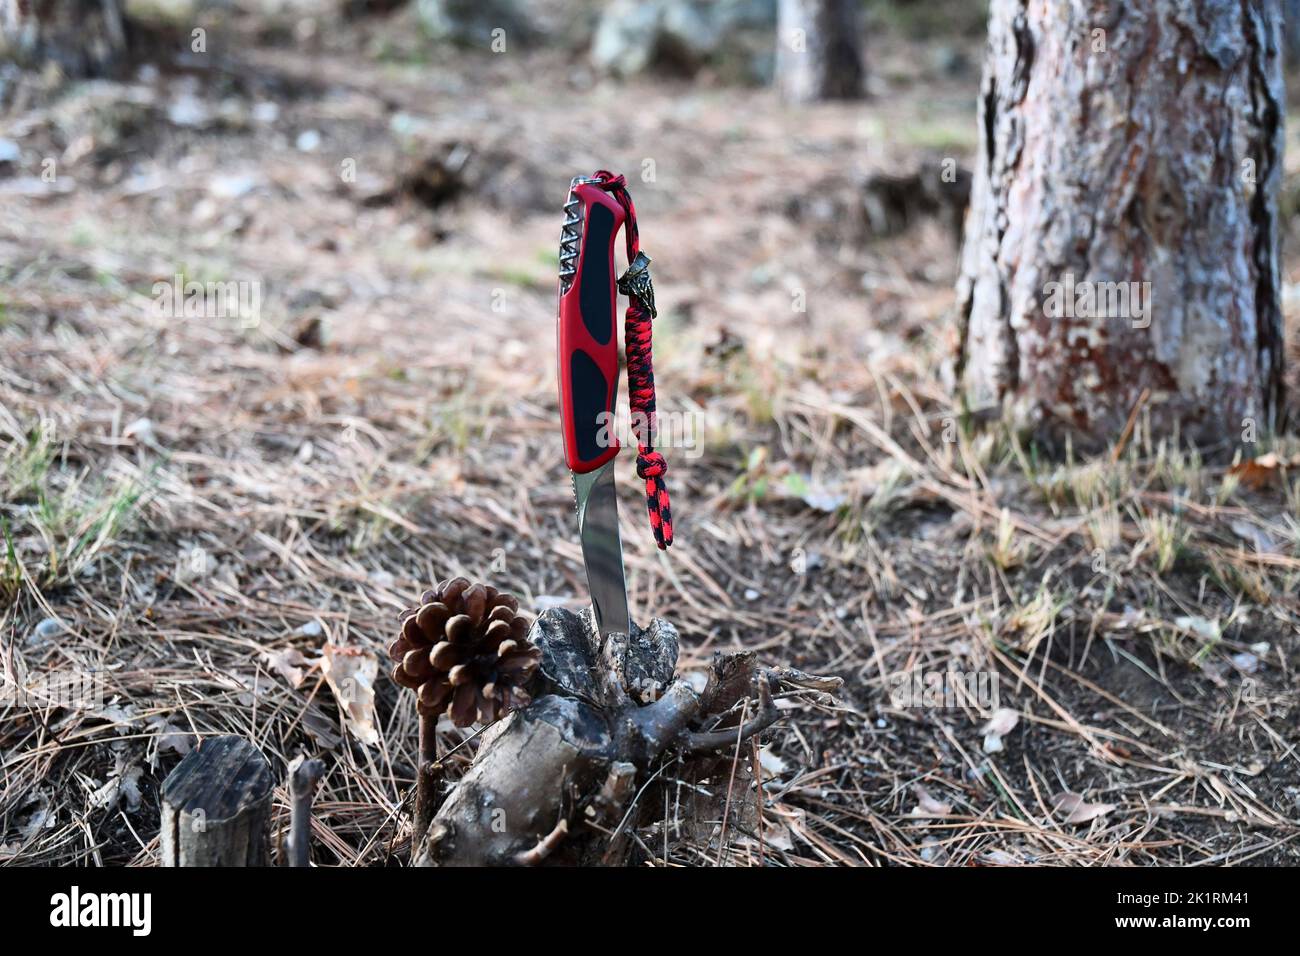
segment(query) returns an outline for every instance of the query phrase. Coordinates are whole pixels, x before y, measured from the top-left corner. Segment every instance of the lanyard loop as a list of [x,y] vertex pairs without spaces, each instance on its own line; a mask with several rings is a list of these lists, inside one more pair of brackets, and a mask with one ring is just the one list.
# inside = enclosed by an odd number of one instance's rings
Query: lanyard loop
[[674,540],[669,496],[664,479],[668,467],[663,455],[653,447],[657,432],[656,401],[652,353],[652,319],[657,315],[649,270],[650,258],[641,252],[635,208],[627,189],[625,177],[602,169],[594,174],[595,185],[610,194],[624,209],[626,216],[624,231],[629,269],[618,281],[618,288],[629,300],[625,318],[625,335],[629,400],[632,428],[638,447],[636,470],[639,477],[645,481],[647,508],[650,524],[659,550],[666,550]]

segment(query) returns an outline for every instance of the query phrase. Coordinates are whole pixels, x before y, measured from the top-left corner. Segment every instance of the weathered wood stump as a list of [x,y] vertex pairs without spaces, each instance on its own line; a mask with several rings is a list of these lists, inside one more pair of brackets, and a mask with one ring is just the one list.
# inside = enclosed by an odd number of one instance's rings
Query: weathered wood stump
[[264,866],[269,864],[269,830],[273,777],[269,761],[248,741],[236,736],[221,736],[201,741],[166,778],[162,788],[161,865],[176,867],[232,866]]

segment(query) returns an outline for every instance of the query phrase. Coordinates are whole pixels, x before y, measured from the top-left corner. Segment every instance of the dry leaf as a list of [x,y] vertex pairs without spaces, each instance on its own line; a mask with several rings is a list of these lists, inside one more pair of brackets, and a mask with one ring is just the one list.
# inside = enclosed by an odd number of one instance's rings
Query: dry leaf
[[141,793],[139,787],[139,782],[142,776],[142,769],[135,763],[126,761],[120,753],[116,759],[115,770],[106,783],[91,793],[88,799],[91,806],[107,810],[123,803],[128,812],[135,812],[141,806]]
[[155,715],[147,720],[147,726],[156,735],[159,754],[169,749],[183,756],[189,753],[193,746],[194,736],[186,730],[174,725],[161,715]]
[[1060,794],[1054,798],[1054,808],[1056,812],[1065,814],[1063,821],[1068,824],[1084,824],[1117,808],[1112,804],[1105,804],[1089,803],[1081,795],[1067,792]]
[[951,804],[937,799],[931,795],[925,787],[918,784],[913,789],[919,804],[912,810],[910,815],[914,817],[942,817],[951,814],[953,808]]
[[1279,553],[1279,549],[1275,541],[1267,530],[1247,521],[1236,519],[1229,522],[1230,529],[1244,541],[1254,546],[1255,551],[1259,553]]
[[1110,741],[1106,741],[1101,744],[1101,749],[1103,756],[1113,760],[1119,760],[1131,758],[1133,752],[1127,746]]
[[1259,490],[1273,483],[1283,469],[1300,464],[1296,456],[1289,460],[1282,459],[1275,453],[1269,453],[1238,463],[1230,468],[1228,474],[1236,476],[1241,485],[1253,490]]
[[20,815],[17,820],[17,827],[23,843],[31,842],[43,829],[54,826],[56,821],[56,811],[52,808],[50,799],[46,792],[42,791],[29,798],[23,806],[32,804],[36,805],[32,812],[26,816]]
[[919,855],[922,860],[931,864],[943,864],[948,862],[949,855],[943,843],[936,837],[930,836],[923,839]]
[[303,715],[302,723],[304,728],[322,751],[331,751],[338,747],[343,741],[337,723],[326,716],[319,707],[314,703],[307,707]]
[[986,753],[997,753],[1003,750],[1002,738],[1018,725],[1020,715],[1018,711],[1008,708],[999,708],[994,714],[983,730],[984,737],[983,748]]
[[305,677],[306,670],[310,668],[311,664],[294,646],[278,651],[264,650],[261,655],[267,666],[284,678],[293,689],[301,685]]
[[992,849],[987,851],[982,856],[980,861],[986,865],[1001,866],[1022,866],[1024,861],[1017,857],[1000,849]]
[[151,420],[147,418],[139,418],[128,424],[122,431],[123,438],[136,441],[142,444],[152,446],[156,444],[154,426]]
[[1218,619],[1211,620],[1198,616],[1180,616],[1173,621],[1177,627],[1212,643],[1221,640],[1222,630]]
[[770,808],[764,815],[764,842],[766,846],[783,851],[790,852],[794,850],[796,837],[807,842],[801,835],[806,815],[805,810],[790,808],[779,804]]
[[378,743],[378,734],[374,720],[374,685],[378,670],[378,661],[373,653],[358,647],[331,645],[325,645],[321,664],[322,670],[346,719],[347,726],[351,733],[364,743],[372,745]]
[[793,852],[795,844],[790,828],[782,824],[772,823],[764,827],[764,845],[769,848],[786,852]]
[[772,752],[770,746],[764,746],[759,751],[759,761],[760,767],[765,777],[777,777],[785,773],[790,769],[788,763],[778,755]]

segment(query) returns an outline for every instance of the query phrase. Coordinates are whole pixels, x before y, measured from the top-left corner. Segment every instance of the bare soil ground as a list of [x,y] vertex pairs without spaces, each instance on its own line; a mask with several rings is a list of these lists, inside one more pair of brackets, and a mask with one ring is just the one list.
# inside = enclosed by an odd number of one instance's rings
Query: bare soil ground
[[[685,783],[671,805],[647,809],[637,839],[646,865],[1299,863],[1300,489],[1293,439],[1259,447],[1276,455],[1251,468],[1207,464],[1143,428],[1099,461],[1046,462],[1000,429],[958,422],[947,379],[957,244],[950,224],[925,219],[892,239],[866,238],[856,220],[858,180],[971,160],[978,70],[941,70],[931,46],[887,33],[872,43],[873,100],[788,111],[766,90],[661,80],[617,84],[591,76],[564,48],[491,55],[428,48],[405,15],[344,25],[241,18],[216,26],[207,56],[169,57],[127,81],[65,85],[11,76],[3,135],[21,145],[21,159],[1,168],[0,455],[0,651],[9,674],[98,673],[105,697],[91,706],[0,705],[0,862],[151,864],[157,855],[158,785],[198,735],[245,734],[281,762],[304,750],[327,759],[312,852],[321,866],[404,862],[416,741],[413,701],[388,680],[381,659],[400,610],[434,579],[460,573],[517,593],[524,608],[582,604],[585,588],[556,420],[553,325],[559,208],[570,176],[603,167],[629,173],[660,302],[655,358],[662,408],[705,420],[695,448],[667,448],[678,543],[665,557],[654,550],[629,460],[623,462],[623,531],[634,617],[669,616],[683,632],[687,665],[732,647],[848,681],[839,700],[795,707],[762,741],[762,821],[696,819]],[[192,280],[260,282],[258,320],[160,315],[153,284]],[[946,671],[997,674],[997,702],[958,695],[950,707],[903,706],[898,676]],[[349,721],[320,664],[338,646],[363,650],[353,710]],[[998,748],[984,730],[1015,715]],[[56,159],[55,182],[41,180],[42,159]],[[446,727],[448,750],[469,735]]]

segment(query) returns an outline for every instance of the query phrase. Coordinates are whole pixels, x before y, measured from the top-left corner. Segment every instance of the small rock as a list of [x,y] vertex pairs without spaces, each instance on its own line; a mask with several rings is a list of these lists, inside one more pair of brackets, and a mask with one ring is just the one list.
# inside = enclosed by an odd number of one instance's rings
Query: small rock
[[247,174],[216,175],[209,181],[208,190],[213,196],[223,199],[233,199],[241,197],[255,189],[261,183],[257,177]]
[[605,6],[592,41],[591,58],[596,67],[619,76],[627,76],[653,68],[691,74],[707,63],[748,62],[749,80],[759,79],[770,67],[773,30],[776,24],[776,0],[717,0],[707,3],[696,0],[614,0]]
[[749,601],[755,601],[761,596],[759,591],[750,588],[745,590],[744,595],[745,599]]
[[644,71],[651,65],[654,54],[658,29],[662,14],[662,4],[658,2],[640,2],[636,0],[614,0],[605,7],[594,36],[591,57],[594,64],[599,68],[619,76],[627,76]]
[[321,143],[321,136],[319,132],[313,129],[302,131],[298,136],[295,143],[296,148],[301,152],[313,152],[318,149]]
[[120,191],[127,196],[139,196],[154,192],[166,186],[168,181],[162,173],[156,170],[144,171],[137,170],[128,176],[119,187]]
[[168,106],[168,118],[174,125],[192,128],[200,128],[210,124],[213,115],[205,103],[192,94],[182,94]]
[[1231,657],[1231,661],[1236,668],[1243,673],[1248,674],[1253,674],[1257,672],[1260,662],[1258,657],[1252,653],[1244,652],[1236,654]]
[[133,440],[140,444],[151,445],[155,444],[154,433],[154,426],[151,420],[147,418],[138,418],[126,426],[122,431],[123,438]]
[[33,645],[53,639],[63,631],[63,624],[57,618],[45,618],[36,624],[30,633],[26,644]]
[[723,38],[723,31],[726,25],[723,17],[712,15],[711,11],[727,6],[723,3],[706,6],[688,2],[668,3],[664,9],[659,42],[671,46],[673,55],[683,58],[688,66],[701,64],[716,50]]
[[414,137],[428,130],[430,126],[428,122],[412,114],[402,111],[393,114],[389,122],[389,128],[396,135],[400,137]]
[[847,496],[839,492],[820,490],[807,490],[802,496],[805,503],[814,510],[826,513],[834,513],[844,506],[847,501]]
[[429,34],[436,39],[464,45],[491,49],[491,44],[499,38],[506,42],[508,52],[511,43],[526,42],[535,32],[526,14],[526,5],[512,0],[418,0],[417,12],[421,22]]
[[315,308],[334,308],[334,302],[320,289],[314,286],[307,286],[299,289],[292,293],[287,302],[289,310],[296,313]]

